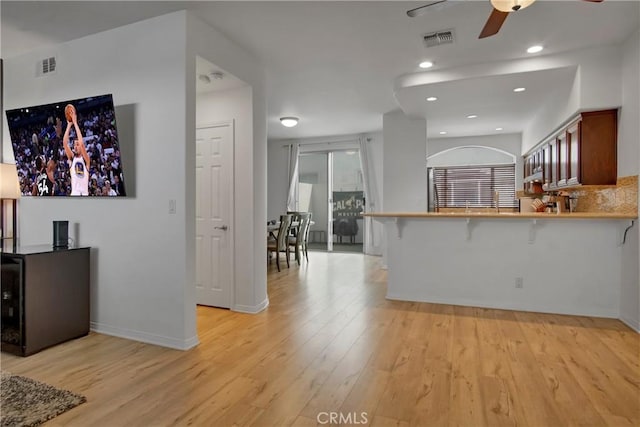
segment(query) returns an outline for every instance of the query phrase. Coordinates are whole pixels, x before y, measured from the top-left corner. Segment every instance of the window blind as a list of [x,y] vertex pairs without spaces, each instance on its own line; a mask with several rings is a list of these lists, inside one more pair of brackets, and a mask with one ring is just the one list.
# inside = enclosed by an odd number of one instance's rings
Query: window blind
[[494,196],[495,191],[499,191],[499,207],[508,208],[514,208],[518,206],[515,196],[515,164],[507,165],[462,167],[433,167],[433,175],[437,192],[438,206],[444,208],[456,208],[475,207],[490,208],[495,207]]

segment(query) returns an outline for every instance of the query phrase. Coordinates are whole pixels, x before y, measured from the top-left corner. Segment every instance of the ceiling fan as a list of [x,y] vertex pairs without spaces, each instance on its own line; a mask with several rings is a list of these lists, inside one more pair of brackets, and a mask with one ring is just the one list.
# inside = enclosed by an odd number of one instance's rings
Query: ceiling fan
[[[493,7],[493,10],[488,19],[479,36],[480,39],[488,37],[497,34],[509,14],[509,13],[517,11],[525,8],[532,4],[535,0],[490,0]],[[440,8],[433,6],[438,6],[442,7],[447,0],[434,0],[424,5],[407,11],[408,17],[416,17],[425,13],[428,9],[432,10]],[[582,0],[585,1],[598,3],[604,0]]]

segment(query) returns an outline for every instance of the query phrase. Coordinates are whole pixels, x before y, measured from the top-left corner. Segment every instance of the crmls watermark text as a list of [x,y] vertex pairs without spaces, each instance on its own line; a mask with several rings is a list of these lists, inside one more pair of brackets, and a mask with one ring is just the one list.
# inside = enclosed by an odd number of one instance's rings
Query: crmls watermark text
[[364,425],[368,424],[368,416],[367,412],[351,412],[347,413],[337,412],[319,412],[316,418],[317,422],[322,425],[329,424],[341,424]]

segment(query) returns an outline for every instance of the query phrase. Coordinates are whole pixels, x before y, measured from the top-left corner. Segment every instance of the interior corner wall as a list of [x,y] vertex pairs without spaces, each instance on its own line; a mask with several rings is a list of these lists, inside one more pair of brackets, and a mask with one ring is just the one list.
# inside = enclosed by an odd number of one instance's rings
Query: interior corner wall
[[621,107],[622,103],[621,90],[621,73],[622,49],[618,44],[594,48],[590,48],[562,54],[565,59],[578,67],[573,85],[555,93],[553,98],[548,101],[545,106],[538,111],[523,133],[522,155],[524,154],[581,111],[596,110]]
[[[627,41],[623,46],[622,73],[622,106],[619,116],[618,143],[618,177],[637,175],[640,171],[640,110],[640,36],[640,30],[637,30]],[[640,332],[640,252],[639,248],[640,228],[636,221],[635,226],[629,230],[626,242],[622,249],[622,264],[620,317],[627,324]]]
[[427,177],[426,168],[427,124],[424,118],[410,118],[401,111],[395,111],[384,114],[383,119],[383,204],[385,212],[427,212]]
[[[266,227],[267,197],[267,133],[265,79],[265,71],[260,62],[216,30],[191,13],[187,11],[187,41],[186,48],[189,64],[194,64],[196,56],[200,56],[248,84],[251,89],[252,106],[250,111],[251,119],[242,138],[236,138],[234,154],[234,197],[235,203],[234,223],[243,225],[236,227],[234,235],[235,254],[234,277],[235,277],[233,310],[254,313],[263,310],[268,304],[266,270],[266,258],[264,248],[264,240],[267,233]],[[195,142],[196,111],[187,115],[187,140]],[[195,190],[187,189],[186,209],[188,217],[195,217]],[[186,239],[189,250],[195,250],[195,225],[188,228]],[[195,155],[187,158],[187,171],[190,177],[195,177]],[[187,104],[196,106],[196,97],[194,92],[188,92]],[[187,76],[189,87],[195,88],[195,70]],[[194,260],[192,270],[196,271]]]
[[[50,244],[52,240],[52,220],[69,220],[72,237],[78,246],[91,246],[91,327],[95,331],[184,350],[198,343],[194,325],[185,325],[186,254],[184,234],[185,210],[179,208],[185,205],[185,58],[186,30],[184,12],[176,12],[32,52],[22,56],[5,59],[5,108],[11,109],[109,93],[113,94],[121,147],[125,183],[129,189],[135,188],[134,194],[126,198],[110,199],[78,198],[21,198],[19,224],[21,244]],[[35,77],[37,61],[50,56],[57,57],[57,72],[47,77]],[[175,200],[179,210],[174,214],[169,213],[169,200]],[[59,13],[70,11],[75,5],[60,3]],[[9,134],[4,132],[5,155],[10,149]]]
[[537,111],[535,115],[528,124],[522,135],[521,155],[526,153],[545,138],[556,128],[578,111],[580,107],[581,68],[577,68],[571,87],[562,88],[557,92],[546,102],[544,106]]

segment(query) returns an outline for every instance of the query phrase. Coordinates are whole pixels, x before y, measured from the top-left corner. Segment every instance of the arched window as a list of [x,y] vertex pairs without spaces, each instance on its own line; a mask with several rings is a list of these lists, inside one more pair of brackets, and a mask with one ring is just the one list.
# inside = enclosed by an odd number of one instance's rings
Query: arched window
[[502,208],[517,208],[518,204],[515,192],[515,156],[507,152],[490,147],[474,146],[457,147],[434,154],[428,158],[427,163],[431,170],[429,175],[433,180],[432,187],[435,191],[434,200],[439,208],[489,208],[496,207],[496,194],[498,206]]

